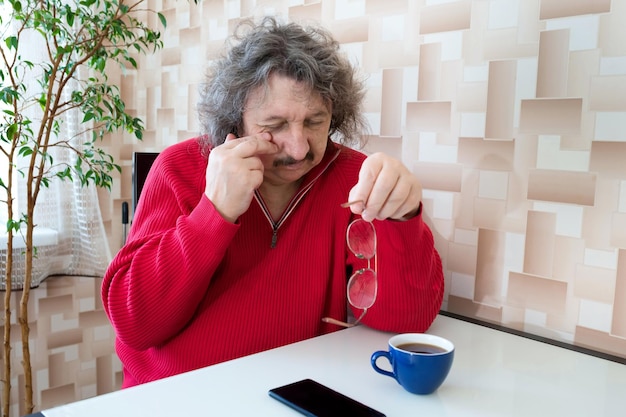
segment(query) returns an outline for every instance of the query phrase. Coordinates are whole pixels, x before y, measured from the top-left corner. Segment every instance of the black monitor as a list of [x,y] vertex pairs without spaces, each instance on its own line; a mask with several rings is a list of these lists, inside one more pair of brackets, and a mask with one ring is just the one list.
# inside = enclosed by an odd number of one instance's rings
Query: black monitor
[[132,169],[133,213],[135,212],[138,200],[147,176],[154,161],[159,153],[157,152],[134,152],[133,155]]

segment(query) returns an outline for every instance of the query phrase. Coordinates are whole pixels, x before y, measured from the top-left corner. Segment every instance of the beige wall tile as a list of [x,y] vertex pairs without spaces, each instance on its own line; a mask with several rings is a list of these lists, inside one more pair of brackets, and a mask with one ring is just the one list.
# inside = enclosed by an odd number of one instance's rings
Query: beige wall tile
[[402,109],[403,79],[403,69],[386,69],[382,71],[382,89],[381,112],[381,119],[380,136],[401,136]]
[[[611,13],[600,15],[599,42],[599,47],[606,56],[618,56],[626,54],[626,43],[618,40],[625,39],[626,33],[626,25],[624,25],[624,16],[626,13],[626,3],[619,1],[613,1],[611,4]],[[602,0],[605,2],[608,0]]]
[[530,99],[521,101],[520,124],[520,130],[525,133],[550,134],[575,134],[580,132],[582,105],[582,99],[578,98],[568,98],[564,99]]
[[598,13],[609,12],[611,8],[611,0],[595,0],[591,1],[577,0],[543,0],[539,3],[541,4],[540,13],[540,19],[549,19],[594,13]]
[[590,165],[590,171],[599,173],[604,178],[612,178],[621,179],[626,178],[626,165],[624,162],[624,155],[626,155],[626,142],[612,142],[594,141],[591,146]]
[[617,111],[626,111],[626,75],[622,76],[614,76],[592,77],[591,82],[590,100],[589,104],[590,110],[614,112]]
[[514,155],[514,143],[510,141],[495,141],[485,140],[481,138],[459,138],[458,161],[465,166],[471,167],[476,169],[509,171],[513,169]]
[[538,60],[537,83],[537,89],[536,93],[537,97],[564,97],[568,95],[567,90],[569,55],[569,31],[565,30],[555,30],[553,31],[543,31],[540,35],[540,44]]
[[474,302],[471,300],[453,296],[448,297],[448,310],[457,314],[464,315],[464,316],[477,318],[488,322],[497,323],[502,323],[502,308],[500,307]]
[[612,234],[610,242],[612,246],[623,248],[626,248],[626,213],[613,213],[611,221],[611,230]]
[[574,296],[603,303],[610,304],[614,301],[616,285],[616,271],[611,269],[596,267],[589,265],[577,264],[574,283]]
[[420,180],[424,188],[435,190],[455,192],[460,192],[462,185],[462,165],[443,164],[423,162],[419,162],[414,165],[413,172]]
[[76,388],[74,384],[68,384],[66,385],[48,389],[42,391],[41,396],[42,401],[41,404],[41,409],[45,409],[50,408],[56,405],[68,403],[74,401],[75,397]]
[[[33,369],[34,402],[37,410],[44,409],[119,389],[121,385],[114,374],[120,369],[119,360],[114,352],[114,334],[103,310],[100,295],[101,278],[85,277],[64,277],[49,277],[36,288],[32,289],[29,304],[30,338],[31,361]],[[12,334],[13,351],[22,353],[18,344],[21,339],[20,328],[16,325],[11,328]],[[13,367],[12,371],[16,377],[23,379],[23,369],[18,365]],[[17,408],[19,387],[14,387],[12,402]],[[16,306],[21,294],[14,292],[13,297]],[[0,296],[0,304],[3,308],[4,298]]]
[[470,24],[472,1],[463,0],[450,3],[443,4],[424,7],[421,11],[420,28],[420,33],[423,34],[469,29]]
[[504,232],[484,228],[479,230],[477,258],[476,265],[476,277],[474,301],[481,303],[496,305],[501,304],[502,296],[505,255],[504,247],[506,237]]
[[[357,14],[333,0],[242,2],[239,14],[222,2],[185,3],[148,1],[148,5],[165,13],[169,23],[163,34],[166,48],[153,55],[138,57],[140,69],[123,75],[114,67],[109,76],[118,81],[129,110],[144,120],[146,129],[142,143],[122,133],[105,141],[124,167],[111,192],[99,192],[101,210],[113,254],[122,245],[121,202],[131,199],[130,164],[133,150],[157,150],[197,134],[197,88],[207,64],[224,47],[224,38],[242,17],[268,10],[299,20],[319,21],[336,35],[343,49],[370,81],[365,108],[372,120],[380,119],[380,131],[373,132],[367,151],[384,151],[401,158],[423,182],[425,215],[431,225],[448,275],[454,273],[473,279],[474,299],[446,295],[447,310],[557,337],[595,348],[616,351],[626,337],[624,260],[617,266],[595,265],[585,260],[595,251],[623,254],[626,244],[624,209],[619,210],[621,186],[626,180],[626,146],[622,113],[626,113],[626,63],[626,24],[626,1],[519,0],[502,22],[491,15],[493,4],[480,0],[467,0],[438,4],[400,0],[367,0]],[[600,303],[613,309],[612,321],[601,326],[612,331],[597,335],[579,324],[580,303]],[[585,49],[576,38],[586,32],[579,18],[593,17],[598,26],[597,39],[585,35]],[[529,293],[529,287],[549,293],[559,307],[549,309],[543,295]],[[458,230],[474,233],[476,242],[455,241]],[[554,148],[546,149],[546,136],[555,138]],[[512,253],[512,240],[520,244],[519,253]],[[119,368],[108,375],[120,381]],[[530,313],[527,305],[546,309]],[[42,330],[51,326],[44,321],[37,324]],[[156,16],[148,16],[152,24],[158,24]],[[90,316],[81,316],[81,320],[92,322]]]
[[574,340],[574,344],[582,347],[618,356],[623,356],[623,353],[626,352],[626,338],[619,338],[597,330],[587,328],[577,325]]
[[447,247],[447,270],[457,272],[472,277],[476,275],[477,250],[476,246],[462,244],[458,244],[454,242],[450,242]]
[[418,100],[423,101],[434,101],[440,99],[439,89],[441,84],[441,46],[438,42],[420,45],[419,69],[418,88]]
[[529,211],[526,232],[526,236],[524,252],[524,266],[523,271],[528,274],[548,277],[553,275],[554,265],[556,219],[556,215],[552,213]]
[[360,18],[347,19],[335,22],[331,27],[338,41],[342,43],[364,42],[368,41],[369,33],[369,20],[365,17],[358,17]]
[[585,247],[585,243],[584,239],[556,235],[554,239],[553,273],[552,274],[553,278],[562,281],[572,282],[575,276],[577,266],[584,262]]
[[567,289],[568,284],[565,282],[554,280],[529,274],[511,272],[509,276],[507,295],[507,304],[515,307],[536,310],[551,314],[560,315],[564,313],[566,303]]
[[503,60],[489,62],[489,73],[487,99],[487,112],[485,132],[485,138],[490,139],[513,139],[514,135],[513,131],[515,87],[516,72],[516,62],[511,60]]
[[595,198],[596,175],[592,173],[585,173],[568,171],[546,170],[537,169],[529,171],[528,198],[530,199],[593,206]]
[[[626,344],[626,249],[620,249],[618,255],[618,262],[616,278],[615,295],[613,305],[613,318],[611,330],[614,335],[625,339],[623,344]],[[625,348],[622,352],[626,351],[626,346]]]
[[415,102],[407,104],[407,129],[411,131],[445,131],[449,129],[450,124],[451,102],[440,102],[434,101],[432,102]]
[[289,19],[295,21],[299,21],[320,20],[322,12],[322,2],[315,1],[317,2],[306,2],[302,5],[290,7],[289,10]]

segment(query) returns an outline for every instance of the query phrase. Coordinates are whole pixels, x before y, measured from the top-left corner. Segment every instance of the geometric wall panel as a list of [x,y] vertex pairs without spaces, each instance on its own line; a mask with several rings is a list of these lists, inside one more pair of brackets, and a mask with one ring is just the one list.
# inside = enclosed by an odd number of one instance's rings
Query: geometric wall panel
[[576,1],[568,0],[542,0],[540,3],[540,19],[550,19],[596,13],[605,13],[610,12],[611,6],[611,0]]
[[122,74],[112,69],[109,78],[118,81],[129,111],[143,119],[146,129],[142,143],[127,136],[112,152],[121,156],[122,173],[110,193],[100,193],[100,204],[113,253],[122,243],[121,202],[131,200],[130,161],[133,150],[162,151],[166,146],[197,134],[196,100],[204,69],[224,45],[224,40],[239,19],[271,13],[301,21],[319,22],[335,34],[342,49],[367,78],[367,117],[371,122],[372,149],[398,155],[424,184],[424,212],[431,222],[444,263],[447,286],[442,309],[507,326],[526,329],[545,327],[541,333],[626,358],[626,231],[626,96],[626,1],[572,0],[415,2],[403,0],[293,1],[267,0],[260,2],[234,2],[166,3],[168,26],[161,32],[167,48],[150,57],[139,57],[139,69]]
[[564,99],[556,98],[554,99],[527,99],[521,101],[520,120],[520,132],[525,133],[548,134],[575,134],[580,132],[583,100],[579,98],[570,98]]
[[596,175],[592,173],[550,170],[533,169],[529,171],[528,184],[528,199],[537,200],[592,206],[594,204],[596,183]]
[[568,285],[566,282],[520,273],[511,272],[509,277],[507,297],[507,304],[512,307],[536,310],[549,314],[560,315],[565,315],[566,300]]

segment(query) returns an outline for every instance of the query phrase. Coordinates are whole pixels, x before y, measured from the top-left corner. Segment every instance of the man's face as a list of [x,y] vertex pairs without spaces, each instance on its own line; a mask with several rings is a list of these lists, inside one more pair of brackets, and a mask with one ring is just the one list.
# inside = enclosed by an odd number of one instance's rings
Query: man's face
[[265,132],[271,133],[273,142],[279,147],[279,153],[261,156],[265,170],[264,175],[265,181],[273,185],[282,185],[295,182],[300,179],[322,160],[326,147],[331,120],[331,105],[324,102],[319,94],[311,91],[292,79],[281,75],[271,75],[267,89],[261,86],[252,92],[247,102],[243,115],[244,136]]

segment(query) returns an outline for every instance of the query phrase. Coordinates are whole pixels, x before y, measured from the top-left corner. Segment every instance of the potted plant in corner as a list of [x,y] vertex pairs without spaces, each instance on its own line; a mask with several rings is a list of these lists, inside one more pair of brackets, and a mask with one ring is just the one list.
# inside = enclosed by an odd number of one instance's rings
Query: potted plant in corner
[[[152,53],[162,47],[161,34],[146,23],[150,14],[156,15],[164,28],[167,21],[161,13],[145,9],[141,0],[0,0],[0,163],[0,210],[6,211],[6,227],[0,228],[0,235],[6,232],[6,251],[4,308],[3,361],[1,394],[2,416],[10,416],[11,394],[11,294],[16,280],[13,259],[18,253],[25,258],[25,269],[20,279],[22,292],[16,316],[21,330],[22,362],[24,369],[24,394],[22,412],[30,413],[34,410],[29,341],[28,301],[32,282],[33,263],[37,248],[32,241],[37,222],[35,208],[41,191],[55,181],[71,181],[110,189],[113,171],[121,169],[101,145],[101,139],[114,132],[123,130],[141,140],[143,127],[142,121],[127,112],[118,88],[107,79],[107,66],[113,64],[136,69],[138,55]],[[68,133],[64,128],[65,118],[72,113],[78,116],[80,131]],[[25,189],[24,210],[19,210],[14,203],[19,179]],[[55,150],[61,149],[73,156],[69,159],[55,159]],[[39,55],[32,53],[35,46],[41,46]],[[16,240],[21,243],[20,249],[15,246]]]

